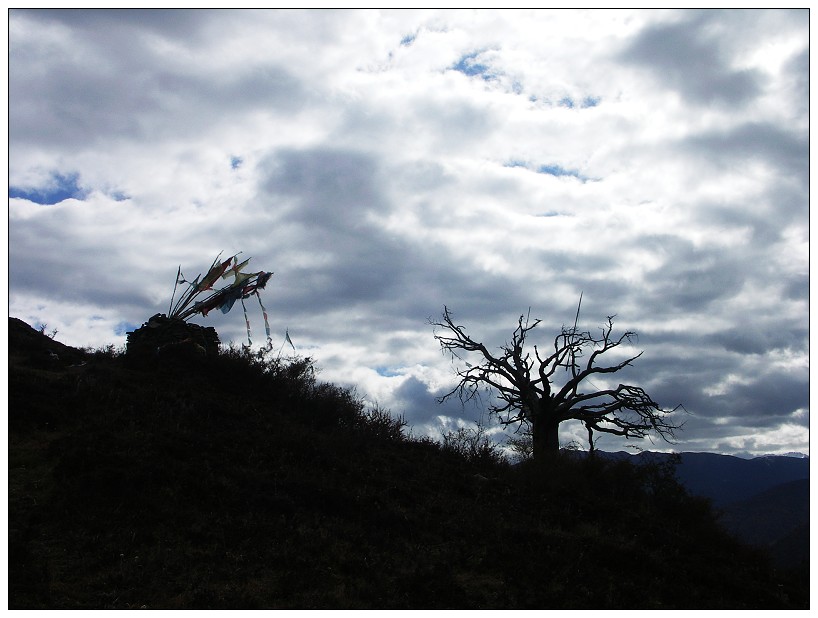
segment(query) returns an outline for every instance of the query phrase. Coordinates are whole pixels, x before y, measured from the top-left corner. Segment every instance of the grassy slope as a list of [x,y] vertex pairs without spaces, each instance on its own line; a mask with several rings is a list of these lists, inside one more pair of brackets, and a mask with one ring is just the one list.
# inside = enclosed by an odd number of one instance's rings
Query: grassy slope
[[58,361],[46,355],[57,344],[20,323],[10,321],[9,420],[9,603],[12,608],[736,608],[806,607],[807,592],[776,577],[759,555],[730,540],[714,523],[708,505],[685,495],[659,471],[638,471],[627,465],[557,459],[544,471],[530,464],[518,467],[466,460],[431,443],[401,438],[396,423],[377,415],[371,419],[352,393],[316,382],[306,362],[270,366],[229,353],[208,361],[172,362],[132,368],[119,354],[86,354],[86,364],[77,366],[81,353],[60,347]]

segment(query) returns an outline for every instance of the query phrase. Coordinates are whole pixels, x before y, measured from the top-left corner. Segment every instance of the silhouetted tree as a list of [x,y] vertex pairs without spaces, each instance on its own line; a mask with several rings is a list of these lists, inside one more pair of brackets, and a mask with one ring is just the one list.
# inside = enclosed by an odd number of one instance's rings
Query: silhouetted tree
[[[670,423],[669,414],[675,410],[664,410],[640,387],[623,384],[610,388],[599,389],[590,383],[589,378],[618,372],[640,357],[643,352],[607,366],[598,365],[603,355],[634,339],[636,334],[628,331],[618,337],[613,335],[613,316],[609,316],[599,336],[577,329],[576,322],[572,328],[563,327],[554,340],[553,351],[546,355],[533,345],[533,356],[526,349],[526,337],[541,321],[521,316],[509,342],[496,354],[467,334],[464,326],[456,325],[448,308],[444,307],[443,322],[429,321],[435,328],[435,336],[444,351],[465,362],[466,367],[458,370],[459,382],[454,389],[439,399],[440,403],[457,394],[463,402],[472,399],[485,387],[497,393],[500,402],[490,405],[490,411],[497,414],[502,425],[522,425],[532,436],[534,458],[559,450],[558,430],[561,423],[576,419],[585,425],[592,445],[594,431],[632,438],[642,438],[654,432],[670,443],[679,426]],[[462,353],[472,353],[480,361],[476,364],[466,363]]]

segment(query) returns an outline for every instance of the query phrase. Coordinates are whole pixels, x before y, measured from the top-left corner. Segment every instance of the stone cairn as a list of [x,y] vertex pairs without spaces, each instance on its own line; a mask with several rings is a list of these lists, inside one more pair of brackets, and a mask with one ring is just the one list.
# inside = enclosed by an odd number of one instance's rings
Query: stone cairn
[[163,314],[157,314],[152,317],[138,329],[127,332],[127,340],[126,353],[131,359],[148,360],[159,357],[196,356],[213,356],[218,354],[220,342],[217,332],[214,327],[205,327],[176,318],[170,318]]

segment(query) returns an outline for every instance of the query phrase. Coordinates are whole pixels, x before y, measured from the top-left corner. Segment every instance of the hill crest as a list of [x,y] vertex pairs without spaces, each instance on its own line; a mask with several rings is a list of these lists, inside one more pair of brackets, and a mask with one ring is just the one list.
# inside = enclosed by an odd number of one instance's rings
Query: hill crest
[[557,457],[546,466],[508,466],[487,454],[469,459],[428,440],[412,440],[402,434],[400,421],[384,411],[367,409],[350,391],[317,381],[310,359],[272,361],[227,348],[215,358],[176,360],[135,367],[114,350],[94,351],[51,348],[56,342],[10,318],[9,421],[9,603],[11,608],[333,608],[337,609],[638,608],[781,608],[808,605],[808,589],[788,575],[774,571],[762,554],[733,540],[716,523],[708,504],[690,497],[659,467]]

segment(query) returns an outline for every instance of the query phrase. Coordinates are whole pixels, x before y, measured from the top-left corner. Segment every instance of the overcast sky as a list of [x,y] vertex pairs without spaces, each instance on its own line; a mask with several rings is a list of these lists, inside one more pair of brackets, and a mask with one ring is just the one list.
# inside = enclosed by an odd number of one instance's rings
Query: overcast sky
[[[263,295],[277,351],[287,330],[299,353],[316,357],[321,379],[347,385],[406,419],[418,435],[481,418],[480,409],[434,401],[455,384],[454,368],[434,339],[429,318],[439,320],[445,303],[473,337],[494,348],[508,340],[521,313],[543,320],[531,337],[548,346],[563,324],[572,324],[581,292],[580,326],[594,331],[615,313],[615,332],[635,330],[643,357],[615,379],[642,386],[664,407],[685,406],[677,445],[636,441],[639,448],[758,453],[809,452],[808,330],[809,234],[808,220],[809,22],[808,11],[487,11],[88,11],[12,10],[9,19],[9,314],[58,332],[57,339],[74,346],[124,345],[125,333],[168,308],[178,265],[191,278],[207,269],[220,251],[251,257],[255,270],[275,271]],[[191,321],[216,327],[223,341],[247,341],[241,306],[224,316],[214,313]],[[264,341],[262,312],[254,300],[246,304],[255,342]],[[561,441],[586,440],[581,426],[563,425]],[[598,446],[615,451],[630,443],[608,438]]]

